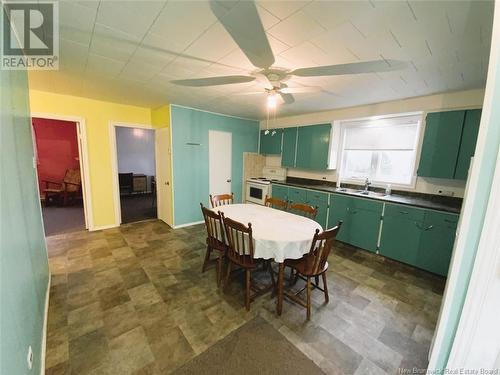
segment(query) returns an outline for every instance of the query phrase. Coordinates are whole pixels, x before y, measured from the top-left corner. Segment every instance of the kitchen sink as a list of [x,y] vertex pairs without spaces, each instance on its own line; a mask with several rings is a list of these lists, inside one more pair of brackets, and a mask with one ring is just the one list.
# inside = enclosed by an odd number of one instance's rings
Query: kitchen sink
[[386,195],[385,193],[381,192],[367,191],[363,190],[359,190],[355,192],[355,194],[360,195],[371,197],[385,197]]

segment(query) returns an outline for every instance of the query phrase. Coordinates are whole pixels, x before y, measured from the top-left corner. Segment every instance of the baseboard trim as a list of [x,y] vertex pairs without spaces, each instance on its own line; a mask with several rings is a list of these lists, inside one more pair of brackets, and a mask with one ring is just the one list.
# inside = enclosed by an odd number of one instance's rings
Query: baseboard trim
[[178,229],[191,226],[201,224],[205,222],[203,221],[197,221],[199,222],[194,222],[178,225],[173,226],[173,229]]
[[40,375],[44,375],[45,373],[45,361],[46,353],[47,331],[48,315],[49,301],[51,282],[51,275],[49,270],[48,286],[47,284],[45,303],[44,316],[44,320],[42,336],[41,357]]
[[119,227],[119,224],[111,224],[109,225],[99,226],[95,226],[89,229],[89,231],[96,231],[108,229],[115,228],[115,227]]

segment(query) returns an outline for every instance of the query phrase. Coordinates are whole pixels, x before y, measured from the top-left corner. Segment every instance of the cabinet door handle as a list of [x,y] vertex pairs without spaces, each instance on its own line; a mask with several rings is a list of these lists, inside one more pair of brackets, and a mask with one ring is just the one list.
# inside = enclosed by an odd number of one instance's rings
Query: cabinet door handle
[[426,231],[427,231],[433,228],[433,225],[432,225],[428,226],[428,227],[423,230]]
[[453,220],[448,219],[444,219],[445,222],[450,223],[456,224],[457,222]]
[[407,214],[410,212],[404,211],[398,211],[402,214]]

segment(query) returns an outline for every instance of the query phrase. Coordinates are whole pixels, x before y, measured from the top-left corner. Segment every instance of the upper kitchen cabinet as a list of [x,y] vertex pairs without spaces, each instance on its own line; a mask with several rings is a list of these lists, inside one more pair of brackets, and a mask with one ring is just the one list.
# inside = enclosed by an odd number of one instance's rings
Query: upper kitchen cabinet
[[296,148],[297,144],[297,139],[298,127],[293,127],[291,128],[285,128],[283,131],[282,152],[281,165],[284,167],[295,167]]
[[281,154],[283,129],[269,129],[267,136],[265,130],[261,130],[260,135],[260,154],[271,155],[277,155]]
[[466,180],[470,164],[471,159],[474,155],[479,129],[481,114],[481,109],[477,109],[475,110],[468,110],[466,111],[460,147],[454,177],[455,179]]
[[465,115],[465,111],[449,111],[445,112],[428,113],[426,120],[426,125],[419,166],[418,171],[418,176],[453,179],[455,171],[460,144],[463,125]]
[[470,160],[473,155],[477,139],[481,114],[481,110],[462,110],[458,111],[453,111],[430,113],[427,115],[426,126],[418,171],[418,176],[427,177],[453,179],[465,180],[467,176]]
[[298,128],[296,154],[296,160],[295,167],[297,168],[317,170],[325,170],[329,167],[328,162],[329,160],[330,144],[331,124],[319,124],[321,125],[302,126]]

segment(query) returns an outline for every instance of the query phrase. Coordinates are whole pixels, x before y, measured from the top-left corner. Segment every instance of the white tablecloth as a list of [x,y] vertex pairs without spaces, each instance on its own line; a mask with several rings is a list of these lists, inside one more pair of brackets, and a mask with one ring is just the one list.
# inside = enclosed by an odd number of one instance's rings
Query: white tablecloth
[[322,226],[311,219],[275,209],[263,206],[251,204],[234,204],[217,207],[213,211],[221,211],[227,217],[247,225],[251,222],[253,231],[254,245],[254,258],[272,259],[280,263],[287,259],[300,259],[304,254],[309,252],[313,237],[316,229],[322,230]]

